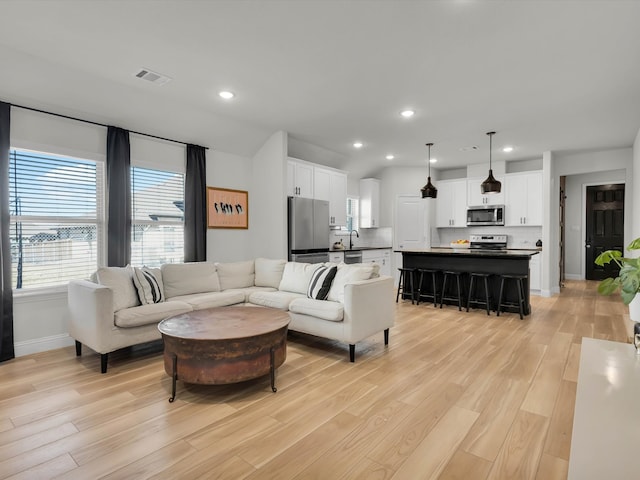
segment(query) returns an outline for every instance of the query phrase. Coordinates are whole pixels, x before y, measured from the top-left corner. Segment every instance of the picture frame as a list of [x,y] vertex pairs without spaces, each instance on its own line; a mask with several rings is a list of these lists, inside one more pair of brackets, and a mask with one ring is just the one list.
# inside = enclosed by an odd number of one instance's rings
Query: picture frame
[[242,229],[248,229],[248,191],[230,189],[215,187],[207,187],[207,228]]

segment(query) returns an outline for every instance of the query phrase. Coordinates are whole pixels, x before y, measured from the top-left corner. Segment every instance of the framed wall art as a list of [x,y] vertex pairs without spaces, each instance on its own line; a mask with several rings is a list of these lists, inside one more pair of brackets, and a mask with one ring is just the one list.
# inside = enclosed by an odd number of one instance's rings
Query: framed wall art
[[248,229],[248,191],[228,189],[215,187],[207,187],[207,228],[225,228]]

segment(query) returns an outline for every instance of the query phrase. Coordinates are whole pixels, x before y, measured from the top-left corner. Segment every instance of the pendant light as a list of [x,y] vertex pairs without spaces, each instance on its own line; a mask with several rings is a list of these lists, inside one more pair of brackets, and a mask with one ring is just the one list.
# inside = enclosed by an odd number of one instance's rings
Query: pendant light
[[437,188],[431,183],[430,170],[430,165],[431,161],[430,150],[434,143],[427,143],[426,145],[428,148],[428,181],[426,185],[421,189],[422,194],[422,198],[437,198]]
[[488,132],[487,134],[489,137],[490,144],[489,153],[490,166],[489,171],[489,175],[485,181],[481,185],[481,193],[486,194],[501,193],[501,182],[495,179],[493,175],[492,168],[492,136],[497,132]]

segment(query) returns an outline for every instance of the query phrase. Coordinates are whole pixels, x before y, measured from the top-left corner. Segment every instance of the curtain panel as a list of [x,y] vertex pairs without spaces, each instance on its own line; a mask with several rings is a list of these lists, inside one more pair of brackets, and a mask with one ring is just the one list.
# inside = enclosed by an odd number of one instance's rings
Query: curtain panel
[[9,231],[10,227],[9,182],[10,123],[11,104],[0,102],[0,304],[0,361],[5,361],[14,358],[13,311],[12,279],[11,264],[11,251]]
[[200,146],[192,145],[187,145],[186,156],[185,200],[184,209],[184,256],[185,262],[193,262],[206,261],[206,239],[207,235],[206,214],[206,149]]
[[107,178],[108,211],[107,222],[107,266],[123,267],[130,263],[131,251],[131,215],[130,150],[129,131],[116,127],[109,126],[107,134],[107,160],[106,164]]

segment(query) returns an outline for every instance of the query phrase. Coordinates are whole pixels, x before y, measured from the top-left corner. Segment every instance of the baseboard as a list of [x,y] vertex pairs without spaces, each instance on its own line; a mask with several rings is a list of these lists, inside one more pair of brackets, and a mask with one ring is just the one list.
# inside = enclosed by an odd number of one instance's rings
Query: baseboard
[[584,278],[579,274],[565,274],[565,279],[570,280],[583,280]]
[[14,343],[15,356],[19,357],[27,355],[70,346],[74,345],[74,339],[67,334],[60,334],[51,336]]

